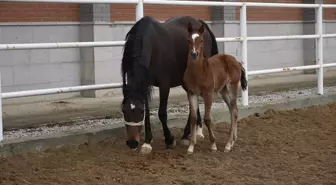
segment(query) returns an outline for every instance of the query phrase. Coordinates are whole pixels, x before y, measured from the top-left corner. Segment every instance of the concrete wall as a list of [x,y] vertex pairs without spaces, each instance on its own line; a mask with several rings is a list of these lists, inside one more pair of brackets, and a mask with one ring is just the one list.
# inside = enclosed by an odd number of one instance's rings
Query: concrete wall
[[[0,51],[0,70],[2,77],[2,88],[4,92],[46,88],[66,86],[78,85],[80,80],[80,64],[79,66],[80,56],[79,49],[45,49],[41,50],[27,50],[5,51]],[[28,25],[2,24],[0,28],[0,44],[7,44],[49,42],[77,42],[79,41],[78,37],[79,29],[78,25],[70,24],[72,25],[45,25]]]
[[[102,48],[66,49],[29,50],[17,51],[0,51],[0,71],[2,75],[2,88],[4,92],[60,87],[78,85],[84,84],[120,82],[120,65],[122,54],[122,47],[106,47]],[[101,41],[114,40],[123,40],[127,31],[129,30],[133,23],[114,24],[108,23],[87,24],[71,23],[63,23],[59,24],[51,23],[29,24],[18,23],[14,24],[2,24],[0,28],[0,44],[15,43],[56,42]],[[305,56],[310,53],[315,53],[314,45],[306,46],[302,40],[282,40],[280,41],[252,41],[248,43],[248,64],[249,70],[255,70],[303,65]],[[303,34],[304,23],[300,22],[250,22],[248,25],[248,36],[295,35]],[[215,22],[212,27],[217,37],[230,37],[239,36],[239,23],[236,21],[225,21],[224,23]],[[325,39],[324,56],[325,63],[336,62],[336,39]],[[220,45],[220,51],[235,55],[240,60],[240,43],[226,43]],[[325,33],[335,33],[336,27],[336,22],[326,22],[324,27]],[[96,96],[110,95],[110,91],[105,91]],[[309,26],[314,27],[313,23],[305,23]],[[311,55],[311,60],[315,60],[315,55]]]

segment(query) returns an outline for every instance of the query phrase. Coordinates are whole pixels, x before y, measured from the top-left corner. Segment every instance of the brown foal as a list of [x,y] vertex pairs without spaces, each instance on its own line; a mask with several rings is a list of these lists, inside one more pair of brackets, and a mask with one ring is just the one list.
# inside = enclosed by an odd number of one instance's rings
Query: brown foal
[[209,139],[211,143],[210,148],[213,152],[217,150],[217,148],[211,122],[211,109],[214,93],[220,93],[223,99],[229,108],[231,117],[231,127],[228,141],[225,147],[225,152],[229,152],[233,146],[234,143],[237,139],[237,120],[238,116],[237,97],[240,82],[242,90],[246,90],[247,86],[247,81],[245,75],[245,70],[240,62],[237,61],[233,56],[225,54],[218,54],[206,59],[203,54],[204,47],[203,40],[204,24],[198,30],[194,30],[190,22],[188,25],[189,40],[188,38],[189,46],[189,54],[187,66],[184,76],[184,82],[188,90],[187,94],[190,106],[191,118],[191,134],[189,146],[187,151],[189,154],[193,153],[194,147],[196,143],[196,125],[198,101],[198,96],[201,96],[204,100],[205,109],[204,118],[205,125],[207,126],[209,134]]

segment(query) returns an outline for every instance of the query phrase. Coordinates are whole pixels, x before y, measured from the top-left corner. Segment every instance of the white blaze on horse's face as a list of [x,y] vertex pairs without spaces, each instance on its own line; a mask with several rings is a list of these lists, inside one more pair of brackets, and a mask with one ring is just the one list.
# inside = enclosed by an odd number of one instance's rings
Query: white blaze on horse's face
[[[128,121],[130,122],[125,122],[125,125],[132,126],[143,126],[145,121],[145,105],[142,106],[144,106],[143,109],[143,117],[141,121],[139,122],[134,122]],[[132,111],[139,111],[140,108],[135,106],[137,105],[133,103],[135,102],[131,101],[129,105],[130,105],[130,108]],[[138,110],[136,110],[135,109],[136,109]]]
[[[197,39],[200,35],[197,33],[193,33],[195,34],[191,34],[193,35],[191,36],[193,40],[193,43],[195,43],[196,37]],[[193,52],[196,53],[196,49],[194,44],[193,47]]]
[[131,110],[135,109],[135,105],[132,103],[130,104]]
[[199,37],[199,34],[197,33],[193,33],[195,34],[191,34],[193,35],[191,36],[193,40],[194,42],[195,40],[195,39]]

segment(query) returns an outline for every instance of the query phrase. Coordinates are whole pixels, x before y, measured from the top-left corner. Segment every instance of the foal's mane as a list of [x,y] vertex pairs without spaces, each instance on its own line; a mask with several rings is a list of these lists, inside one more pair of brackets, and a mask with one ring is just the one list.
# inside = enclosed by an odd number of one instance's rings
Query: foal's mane
[[[121,67],[122,77],[122,89],[124,97],[123,104],[127,96],[134,99],[141,100],[145,99],[150,100],[151,96],[152,89],[150,81],[150,76],[148,67],[149,65],[149,61],[147,61],[147,58],[143,57],[144,50],[148,48],[143,48],[144,36],[148,33],[147,31],[152,28],[151,24],[156,23],[151,17],[146,16],[141,19],[135,23],[135,24],[126,35],[125,40],[124,50]],[[127,77],[127,83],[125,82]]]

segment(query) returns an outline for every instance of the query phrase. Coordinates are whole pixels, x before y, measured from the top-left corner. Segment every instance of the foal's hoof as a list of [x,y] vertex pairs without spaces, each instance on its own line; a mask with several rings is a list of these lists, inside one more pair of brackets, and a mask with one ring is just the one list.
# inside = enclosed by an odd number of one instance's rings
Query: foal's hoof
[[228,143],[229,144],[226,144],[224,151],[225,152],[227,153],[230,152],[233,146],[233,142],[232,144]]
[[167,145],[167,148],[170,149],[174,149],[176,146],[176,140],[173,140],[173,143],[169,145]]
[[216,152],[217,151],[217,147],[216,144],[212,144],[210,148],[211,152]]
[[224,151],[225,153],[229,153],[230,151],[230,149],[225,148]]
[[181,145],[185,146],[189,146],[189,140],[187,139],[181,139],[180,142]]
[[151,153],[152,149],[151,145],[146,143],[144,143],[141,148],[140,150],[140,154],[145,155]]
[[196,132],[196,136],[200,138],[204,138],[203,129],[203,127],[201,127],[197,126]]
[[189,148],[187,150],[187,154],[189,155],[193,154],[194,147],[193,146],[189,146]]

